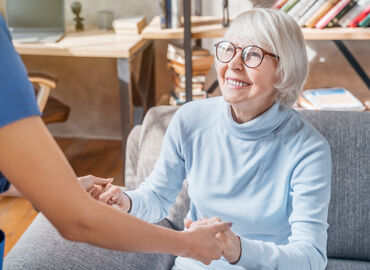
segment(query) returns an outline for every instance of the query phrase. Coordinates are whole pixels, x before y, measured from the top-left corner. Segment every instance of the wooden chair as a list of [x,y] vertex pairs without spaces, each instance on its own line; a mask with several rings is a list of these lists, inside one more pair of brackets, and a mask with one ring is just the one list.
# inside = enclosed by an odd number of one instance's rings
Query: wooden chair
[[45,124],[55,123],[59,122],[63,122],[67,120],[70,112],[70,107],[54,98],[50,97],[50,91],[55,88],[57,83],[57,79],[50,75],[44,73],[36,72],[29,72],[28,75],[31,82],[34,86],[36,94],[37,103],[41,112],[43,113],[42,118]]

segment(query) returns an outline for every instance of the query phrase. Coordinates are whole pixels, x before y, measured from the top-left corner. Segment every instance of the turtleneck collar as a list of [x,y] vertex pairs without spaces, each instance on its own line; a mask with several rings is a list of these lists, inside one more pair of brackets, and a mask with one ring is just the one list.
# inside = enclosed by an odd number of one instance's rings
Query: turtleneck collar
[[269,109],[260,115],[253,119],[247,122],[239,124],[233,119],[231,111],[231,105],[221,98],[222,102],[221,111],[223,118],[223,123],[228,131],[235,136],[244,139],[252,140],[264,137],[270,134],[278,128],[287,120],[289,113],[289,109],[282,106],[279,102],[275,102]]

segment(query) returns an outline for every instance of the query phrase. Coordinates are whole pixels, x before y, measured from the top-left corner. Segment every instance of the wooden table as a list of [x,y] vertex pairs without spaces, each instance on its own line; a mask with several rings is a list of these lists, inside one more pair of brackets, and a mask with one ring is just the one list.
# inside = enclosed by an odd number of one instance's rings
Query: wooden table
[[[118,35],[111,31],[93,30],[95,29],[78,32],[72,32],[65,35],[63,39],[58,42],[52,43],[14,43],[15,48],[19,54],[24,55],[53,56],[80,57],[105,58],[116,58],[119,89],[120,95],[120,116],[122,141],[123,169],[125,162],[125,158],[126,140],[130,130],[133,126],[134,122],[134,99],[139,102],[145,112],[148,106],[149,88],[154,86],[154,79],[152,75],[152,71],[154,55],[151,41],[143,38],[139,35]],[[133,60],[140,54],[142,56],[140,66],[133,70]],[[133,76],[133,72],[140,72],[139,76]]]

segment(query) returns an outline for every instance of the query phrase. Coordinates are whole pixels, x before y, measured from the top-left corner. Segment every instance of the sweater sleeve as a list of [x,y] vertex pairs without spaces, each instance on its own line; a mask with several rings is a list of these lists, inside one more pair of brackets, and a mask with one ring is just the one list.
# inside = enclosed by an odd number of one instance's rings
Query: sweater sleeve
[[326,251],[327,235],[327,216],[330,197],[331,164],[330,147],[326,142],[317,147],[321,149],[312,149],[302,157],[295,167],[291,175],[290,190],[290,203],[292,207],[289,219],[289,223],[291,227],[291,234],[286,245],[276,245],[275,243],[252,240],[241,237],[242,254],[240,259],[237,264],[250,270],[257,269],[281,269],[288,270],[292,269],[309,270],[324,270],[327,263]]
[[148,222],[158,222],[167,216],[170,208],[175,202],[178,192],[181,190],[183,181],[185,178],[185,164],[181,147],[181,123],[179,117],[180,108],[175,114],[169,125],[164,138],[161,151],[158,159],[154,166],[153,170],[150,175],[146,178],[136,190],[126,192],[132,201],[131,214]]

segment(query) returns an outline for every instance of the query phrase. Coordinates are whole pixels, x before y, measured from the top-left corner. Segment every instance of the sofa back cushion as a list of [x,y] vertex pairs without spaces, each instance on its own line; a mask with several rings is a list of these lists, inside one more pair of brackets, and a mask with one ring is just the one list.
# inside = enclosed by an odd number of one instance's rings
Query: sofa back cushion
[[[329,225],[328,234],[328,256],[342,258],[364,260],[370,260],[370,140],[370,112],[340,112],[318,111],[303,111],[301,112],[328,141],[331,147],[332,157],[332,189],[328,220]],[[142,181],[150,174],[159,155],[165,131],[177,107],[162,106],[150,109],[146,115],[141,128],[139,143],[139,151],[137,167],[137,181]],[[183,229],[183,220],[189,208],[189,201],[185,182],[182,190],[178,196],[175,204],[171,209],[168,219],[179,229]]]
[[332,161],[332,174],[331,197],[328,219],[329,226],[328,233],[328,243],[327,252],[329,257],[363,260],[370,260],[370,144],[370,112],[341,112],[319,111],[303,111],[302,113],[328,141],[331,147]]
[[[178,107],[170,106],[161,106],[159,107],[154,107],[149,110],[145,116],[144,120],[141,127],[141,132],[139,140],[139,152],[137,166],[137,179],[139,182],[144,180],[150,174],[159,155],[162,146],[162,142],[167,128],[174,114]],[[185,216],[189,209],[189,199],[187,193],[187,183],[185,179],[182,190],[178,194],[175,204],[171,208],[167,218],[176,229],[181,230],[184,228],[183,222]]]

